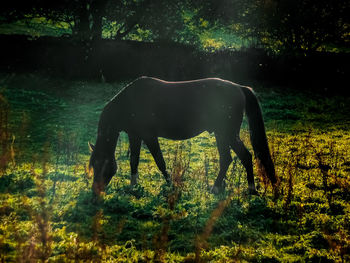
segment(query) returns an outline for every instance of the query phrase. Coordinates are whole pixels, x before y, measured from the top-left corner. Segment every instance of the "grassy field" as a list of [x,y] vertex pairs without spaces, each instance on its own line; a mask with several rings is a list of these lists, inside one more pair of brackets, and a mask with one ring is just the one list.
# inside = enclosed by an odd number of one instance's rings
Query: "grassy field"
[[[350,97],[327,97],[317,94],[279,87],[265,87],[260,84],[253,85],[262,104],[269,142],[280,183],[281,197],[274,199],[271,188],[265,178],[256,177],[260,196],[247,196],[247,183],[244,169],[233,153],[234,160],[228,171],[226,192],[218,197],[209,192],[218,172],[219,163],[214,137],[206,132],[193,139],[179,142],[161,139],[161,145],[168,168],[174,178],[174,189],[168,189],[146,147],[142,145],[139,187],[129,187],[128,139],[126,134],[122,134],[117,146],[116,154],[118,170],[105,193],[99,200],[93,199],[91,188],[92,178],[87,168],[89,156],[87,141],[95,141],[98,118],[104,104],[126,83],[71,82],[27,74],[18,75],[0,74],[0,259],[6,262],[55,262],[344,262],[350,261],[350,124],[349,113]],[[245,122],[240,136],[251,150],[247,124]]]

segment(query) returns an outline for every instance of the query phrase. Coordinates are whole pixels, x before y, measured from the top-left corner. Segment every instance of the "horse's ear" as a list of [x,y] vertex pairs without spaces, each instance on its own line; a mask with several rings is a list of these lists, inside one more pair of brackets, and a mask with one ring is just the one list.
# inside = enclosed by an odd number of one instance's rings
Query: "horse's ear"
[[88,142],[88,144],[90,152],[93,152],[95,149],[95,145],[94,145],[90,142]]

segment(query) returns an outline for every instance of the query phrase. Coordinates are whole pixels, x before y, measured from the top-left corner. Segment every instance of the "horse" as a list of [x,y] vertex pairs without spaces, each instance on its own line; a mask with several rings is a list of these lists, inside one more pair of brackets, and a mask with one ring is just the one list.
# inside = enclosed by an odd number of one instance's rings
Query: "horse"
[[215,135],[219,157],[220,169],[212,190],[215,194],[223,191],[225,186],[224,181],[225,175],[232,160],[230,149],[234,151],[243,165],[247,174],[248,188],[249,194],[257,194],[254,181],[252,155],[247,149],[240,138],[239,134],[244,112],[247,114],[250,131],[250,137],[255,156],[262,165],[264,171],[274,187],[277,183],[275,172],[268,145],[262,114],[258,100],[250,87],[240,85],[227,80],[216,78],[208,78],[195,80],[170,82],[151,77],[140,77],[126,86],[110,100],[101,113],[98,125],[97,138],[95,145],[89,142],[91,153],[89,166],[94,172],[92,190],[97,195],[104,191],[117,169],[115,157],[115,150],[119,134],[122,130],[128,134],[129,140],[131,175],[130,181],[131,185],[136,185],[138,177],[138,168],[141,143],[144,142],[152,155],[167,184],[171,184],[171,178],[167,171],[158,140],[159,137],[175,140],[186,140],[206,131]]

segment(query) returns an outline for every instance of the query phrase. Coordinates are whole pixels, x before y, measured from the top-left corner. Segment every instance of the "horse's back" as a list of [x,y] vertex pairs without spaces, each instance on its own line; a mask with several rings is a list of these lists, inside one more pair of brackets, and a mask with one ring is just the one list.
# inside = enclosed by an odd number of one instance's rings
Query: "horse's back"
[[215,78],[202,79],[189,81],[170,82],[148,77],[141,77],[130,84],[119,94],[114,98],[112,102],[123,114],[123,125],[129,127],[126,129],[145,129],[143,130],[153,129],[158,136],[178,139],[189,138],[206,130],[211,132],[220,126],[227,125],[231,125],[233,119],[241,119],[243,112],[245,101],[240,85],[227,81]]
[[140,77],[125,89],[124,92],[128,94],[128,100],[135,101],[135,100],[166,101],[172,104],[172,102],[178,104],[178,100],[189,99],[193,101],[199,100],[202,101],[207,101],[209,104],[215,102],[215,99],[219,99],[220,103],[226,100],[233,102],[237,99],[241,101],[244,96],[241,90],[242,86],[229,81],[216,78],[210,78],[186,81],[166,81],[150,77]]

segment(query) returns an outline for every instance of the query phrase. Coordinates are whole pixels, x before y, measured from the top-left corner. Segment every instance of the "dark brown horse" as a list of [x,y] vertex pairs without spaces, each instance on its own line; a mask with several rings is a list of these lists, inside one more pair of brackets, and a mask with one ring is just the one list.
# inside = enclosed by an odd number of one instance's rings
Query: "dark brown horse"
[[248,118],[251,140],[255,155],[260,161],[272,184],[276,184],[275,170],[270,154],[260,107],[256,97],[249,87],[242,86],[226,80],[211,78],[189,81],[169,82],[154,78],[146,77],[140,77],[124,88],[105,106],[99,120],[97,140],[95,146],[89,143],[92,151],[89,165],[94,169],[93,190],[97,195],[107,186],[116,171],[115,150],[118,137],[121,130],[129,135],[130,149],[131,185],[136,184],[140,150],[142,140],[146,144],[158,167],[164,176],[167,183],[171,183],[170,177],[166,170],[166,166],[158,142],[158,137],[162,137],[177,140],[184,140],[195,136],[205,131],[214,132],[220,157],[220,170],[213,187],[213,192],[217,193],[223,190],[224,186],[223,179],[232,160],[230,150],[231,149],[236,153],[246,170],[250,193],[256,193],[253,174],[252,156],[242,142],[239,136],[244,110]]

